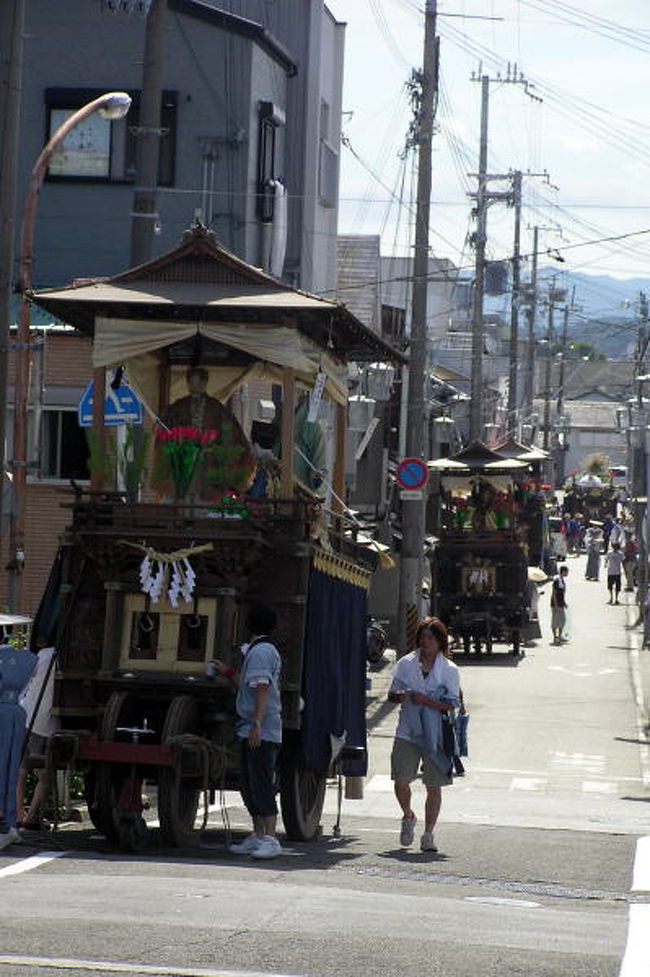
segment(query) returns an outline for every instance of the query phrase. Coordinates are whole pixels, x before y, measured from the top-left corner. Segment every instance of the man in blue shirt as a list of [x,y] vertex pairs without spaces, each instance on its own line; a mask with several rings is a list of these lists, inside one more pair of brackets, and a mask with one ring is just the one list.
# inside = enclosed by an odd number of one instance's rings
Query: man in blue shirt
[[215,664],[219,673],[231,679],[238,687],[236,703],[237,721],[237,734],[241,747],[241,791],[244,802],[253,822],[253,832],[239,844],[231,846],[231,851],[250,854],[253,858],[266,859],[276,857],[282,850],[276,834],[277,808],[275,799],[276,789],[276,766],[282,738],[280,687],[281,658],[270,636],[276,625],[275,611],[260,603],[251,608],[247,621],[251,639],[249,644],[242,647],[244,658],[240,673],[217,660]]

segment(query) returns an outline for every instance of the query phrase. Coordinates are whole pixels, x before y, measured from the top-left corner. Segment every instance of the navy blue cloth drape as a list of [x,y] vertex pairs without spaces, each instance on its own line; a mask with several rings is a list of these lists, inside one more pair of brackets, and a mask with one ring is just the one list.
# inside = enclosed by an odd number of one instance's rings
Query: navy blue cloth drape
[[37,653],[40,648],[53,646],[56,640],[60,609],[60,590],[62,574],[62,551],[59,550],[51,569],[47,584],[39,605],[31,631],[30,650]]
[[[366,693],[366,612],[367,594],[365,589],[313,568],[310,579],[303,674],[303,696],[305,703],[302,722],[302,761],[307,769],[323,771],[329,766],[331,757],[330,733],[339,736],[346,732],[346,746],[366,747],[365,699]],[[344,774],[360,777],[366,773],[366,762],[344,761]]]

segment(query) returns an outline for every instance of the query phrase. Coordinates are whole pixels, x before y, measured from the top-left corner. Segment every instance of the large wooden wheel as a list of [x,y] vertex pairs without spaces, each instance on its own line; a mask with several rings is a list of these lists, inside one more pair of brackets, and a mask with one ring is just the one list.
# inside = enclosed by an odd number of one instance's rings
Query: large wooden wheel
[[[106,837],[108,842],[128,850],[139,850],[146,844],[147,834],[146,824],[139,811],[121,811],[118,806],[124,785],[128,778],[136,776],[127,764],[97,763],[86,775],[84,791],[92,824]],[[115,741],[118,726],[132,726],[140,724],[138,704],[134,696],[127,692],[112,692],[105,708],[99,730],[99,739],[106,741]]]
[[[201,780],[195,777],[186,778],[181,776],[180,765],[168,768],[161,768],[158,778],[158,810],[161,833],[166,844],[182,847],[192,843],[195,835],[195,824],[200,796]],[[167,744],[175,737],[188,733],[198,733],[198,707],[196,702],[190,695],[180,695],[173,698],[168,709],[163,728],[162,743]]]
[[282,816],[287,836],[290,840],[305,841],[312,840],[319,830],[325,796],[327,773],[304,769],[298,765],[298,750],[290,750],[282,753],[280,772],[280,793]]

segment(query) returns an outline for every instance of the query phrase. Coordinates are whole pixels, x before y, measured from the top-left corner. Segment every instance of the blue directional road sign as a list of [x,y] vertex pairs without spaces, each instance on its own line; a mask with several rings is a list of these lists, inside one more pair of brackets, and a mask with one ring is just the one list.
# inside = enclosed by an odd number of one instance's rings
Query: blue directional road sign
[[[115,426],[129,423],[139,425],[143,424],[143,407],[142,403],[128,385],[124,382],[115,390],[107,385],[104,410],[104,423],[108,426]],[[93,421],[94,382],[90,380],[78,405],[78,422],[80,427],[92,427]]]

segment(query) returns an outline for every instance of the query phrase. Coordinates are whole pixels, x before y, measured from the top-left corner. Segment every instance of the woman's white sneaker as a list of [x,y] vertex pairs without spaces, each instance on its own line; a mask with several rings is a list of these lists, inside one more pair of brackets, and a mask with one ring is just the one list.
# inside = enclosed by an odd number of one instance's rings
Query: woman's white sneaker
[[421,851],[437,852],[438,850],[434,842],[434,837],[433,832],[425,832],[421,835],[420,847]]
[[410,847],[413,843],[414,839],[415,827],[417,819],[415,815],[409,818],[405,817],[401,819],[400,844],[403,847]]

